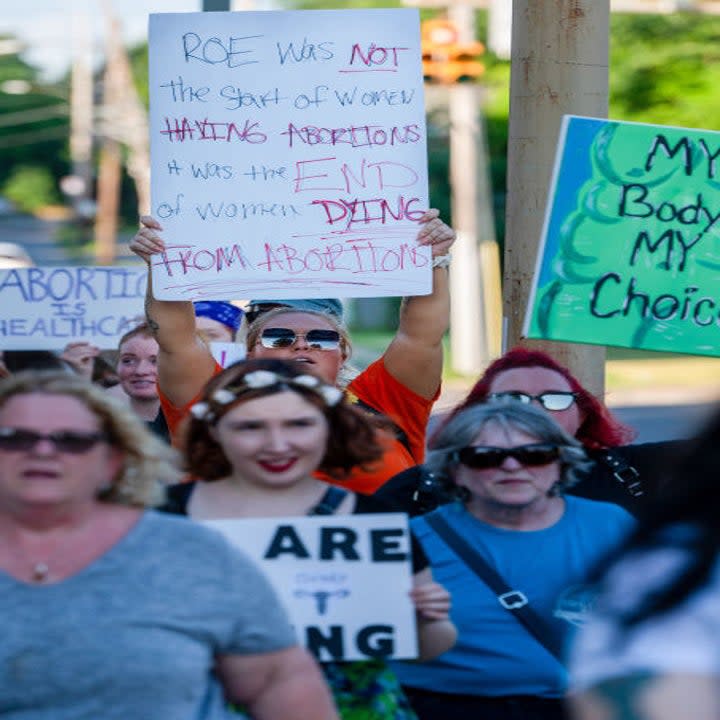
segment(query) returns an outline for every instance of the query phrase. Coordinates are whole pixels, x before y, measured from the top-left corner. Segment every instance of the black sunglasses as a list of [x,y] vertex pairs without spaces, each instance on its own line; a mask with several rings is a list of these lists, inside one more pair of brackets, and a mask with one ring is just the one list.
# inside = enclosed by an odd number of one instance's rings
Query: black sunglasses
[[560,411],[567,410],[576,400],[577,394],[570,391],[550,391],[544,392],[538,395],[532,395],[518,391],[506,391],[489,394],[488,399],[492,401],[508,399],[517,401],[526,404],[530,404],[534,401],[538,401],[543,408],[550,411]]
[[460,463],[472,469],[487,469],[500,467],[508,457],[512,457],[524,466],[540,466],[549,464],[557,460],[561,454],[557,445],[547,443],[522,445],[510,448],[505,448],[490,446],[469,446],[458,450],[457,457]]
[[107,436],[103,433],[98,432],[66,431],[60,431],[48,434],[41,434],[33,431],[18,428],[0,427],[0,450],[9,451],[30,451],[42,440],[46,440],[52,443],[59,452],[74,454],[81,454],[87,452],[100,442],[107,440]]
[[334,330],[318,329],[309,330],[305,333],[299,333],[289,328],[267,328],[262,331],[260,338],[260,342],[263,347],[271,349],[291,348],[299,338],[303,338],[312,349],[327,350],[337,350],[340,346],[341,340],[340,333]]

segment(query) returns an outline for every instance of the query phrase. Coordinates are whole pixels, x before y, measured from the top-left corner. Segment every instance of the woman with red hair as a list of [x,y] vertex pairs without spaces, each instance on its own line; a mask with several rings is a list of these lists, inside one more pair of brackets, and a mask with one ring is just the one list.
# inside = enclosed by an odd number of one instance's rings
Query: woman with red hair
[[[552,387],[554,379],[558,385],[565,396],[569,405],[557,409],[546,407],[548,401],[538,400],[539,404],[549,410],[556,421],[563,425],[563,419],[570,417],[566,412],[576,406],[580,424],[576,427],[565,427],[588,449],[594,450],[620,446],[633,439],[635,431],[618,420],[601,401],[580,384],[570,371],[544,352],[516,346],[489,365],[463,402],[452,410],[450,418],[468,406],[487,401],[490,395],[511,395],[515,389],[520,396],[525,387],[516,387],[498,392],[499,383],[505,380],[504,387],[510,379],[510,386],[514,386],[513,379],[517,377],[523,386],[532,380],[532,375],[540,369],[540,382],[548,381]],[[564,406],[564,402],[558,398],[558,402]],[[563,378],[552,378],[553,374]],[[517,396],[522,401],[531,402]]]
[[[634,430],[620,422],[601,401],[585,388],[569,370],[544,352],[516,346],[488,366],[464,400],[441,421],[440,428],[464,409],[480,403],[517,401],[543,408],[564,429],[582,443],[594,463],[593,469],[566,492],[576,496],[616,503],[637,516],[662,483],[666,469],[680,450],[684,440],[629,445],[635,434]],[[392,479],[378,493],[381,497],[401,504],[412,514],[418,514],[432,508],[443,500],[430,477],[419,468],[412,468]],[[436,428],[429,442],[430,448],[440,429]]]
[[661,442],[630,445],[636,431],[619,421],[603,403],[581,384],[569,370],[544,352],[516,346],[491,363],[463,401],[451,413],[450,418],[466,407],[479,403],[501,401],[517,401],[542,407],[560,425],[581,442],[595,463],[592,471],[568,491],[572,495],[617,503],[637,515],[663,481],[664,472],[684,441]]

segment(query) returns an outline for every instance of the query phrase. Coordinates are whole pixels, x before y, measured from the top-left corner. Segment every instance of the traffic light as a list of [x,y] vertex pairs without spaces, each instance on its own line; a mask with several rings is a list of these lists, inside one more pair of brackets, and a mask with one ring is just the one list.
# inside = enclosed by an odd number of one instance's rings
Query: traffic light
[[484,45],[479,42],[460,43],[457,26],[452,22],[444,19],[432,19],[423,22],[421,27],[423,75],[426,82],[438,82],[444,84],[450,84],[465,81],[475,81],[485,70],[484,64],[476,59],[486,51]]

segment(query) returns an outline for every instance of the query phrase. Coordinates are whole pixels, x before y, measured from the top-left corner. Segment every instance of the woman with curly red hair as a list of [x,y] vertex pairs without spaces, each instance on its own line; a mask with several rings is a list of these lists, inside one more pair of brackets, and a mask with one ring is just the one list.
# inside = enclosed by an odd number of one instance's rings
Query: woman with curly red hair
[[677,453],[683,441],[662,442],[642,444],[628,444],[635,436],[634,430],[620,422],[603,403],[581,384],[569,370],[543,351],[515,347],[491,363],[463,401],[448,416],[453,417],[462,410],[477,403],[503,401],[517,401],[542,407],[560,425],[583,444],[589,455],[595,462],[593,470],[569,490],[569,494],[617,503],[637,515],[662,482],[666,467]]
[[[567,401],[567,408],[561,398],[556,399],[564,407],[546,408],[547,401],[539,400],[540,404],[551,412],[555,420],[563,426],[563,418],[571,417],[566,412],[575,406],[579,417],[579,426],[566,428],[588,449],[601,449],[623,445],[633,439],[635,431],[618,420],[601,401],[580,384],[570,371],[544,352],[517,346],[491,363],[463,401],[451,412],[452,417],[466,407],[487,400],[490,395],[513,393],[525,389],[512,387],[516,376],[524,386],[537,369],[544,369],[539,378],[540,382],[548,381],[552,387],[554,379]],[[513,389],[499,391],[500,383]],[[553,374],[561,376],[564,382],[558,378],[552,378]]]

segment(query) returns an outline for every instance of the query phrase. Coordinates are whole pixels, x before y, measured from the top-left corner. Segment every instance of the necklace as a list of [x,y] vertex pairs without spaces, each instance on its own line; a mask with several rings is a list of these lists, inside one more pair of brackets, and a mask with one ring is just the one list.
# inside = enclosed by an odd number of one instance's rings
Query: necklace
[[43,562],[38,562],[33,566],[32,571],[31,578],[32,582],[40,584],[45,582],[49,578],[50,569],[48,564]]
[[30,566],[30,574],[29,581],[35,584],[43,584],[49,581],[51,574],[51,569],[50,564],[59,557],[60,552],[66,548],[67,543],[63,543],[49,555],[45,561],[40,561],[34,562],[22,551],[22,560]]
[[86,528],[87,523],[83,523],[79,528],[76,528],[68,532],[61,542],[56,543],[44,560],[33,560],[19,542],[15,549],[23,564],[29,567],[29,581],[34,584],[43,584],[49,582],[52,576],[51,571],[51,567],[60,556],[71,547]]

